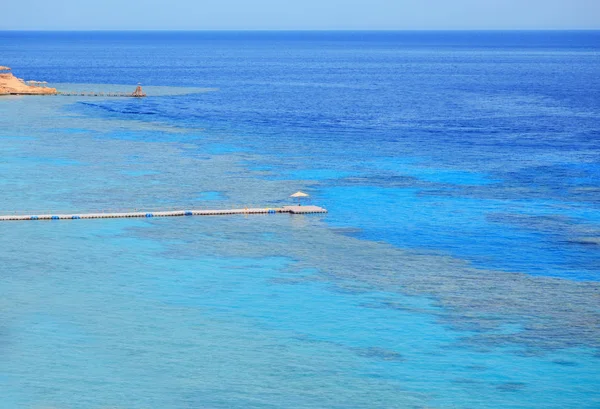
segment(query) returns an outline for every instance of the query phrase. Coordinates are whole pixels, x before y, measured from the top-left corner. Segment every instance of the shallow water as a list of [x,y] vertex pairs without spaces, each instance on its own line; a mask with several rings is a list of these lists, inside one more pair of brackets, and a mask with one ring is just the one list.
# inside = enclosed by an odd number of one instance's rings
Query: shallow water
[[312,202],[330,209],[327,215],[293,216],[278,215],[138,220],[90,220],[0,224],[0,350],[0,408],[204,407],[525,408],[598,407],[598,274],[600,266],[599,166],[598,33],[443,34],[373,33],[234,33],[0,33],[2,61],[22,77],[48,80],[68,89],[80,86],[123,90],[143,79],[150,97],[141,100],[64,97],[13,97],[0,99],[0,207],[1,213],[122,210],[182,207],[270,206],[288,203],[288,194],[300,189],[311,192]]

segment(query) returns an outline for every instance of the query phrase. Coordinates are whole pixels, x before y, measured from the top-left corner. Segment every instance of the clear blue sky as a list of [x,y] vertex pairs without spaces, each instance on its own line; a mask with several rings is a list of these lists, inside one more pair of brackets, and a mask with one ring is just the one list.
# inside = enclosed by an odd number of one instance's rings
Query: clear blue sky
[[395,29],[400,30],[429,29],[600,29],[600,0],[292,0],[67,0],[1,0],[0,30],[89,30],[93,29],[184,30],[246,29],[257,30],[335,29]]

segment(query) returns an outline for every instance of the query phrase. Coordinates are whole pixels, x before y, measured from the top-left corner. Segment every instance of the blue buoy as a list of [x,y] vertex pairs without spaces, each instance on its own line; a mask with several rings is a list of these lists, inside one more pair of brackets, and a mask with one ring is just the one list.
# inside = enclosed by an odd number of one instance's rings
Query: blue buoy
[[146,215],[144,216],[149,217],[153,217],[153,214],[151,213],[146,213]]
[[73,218],[71,219],[80,219],[80,216],[75,215],[71,217]]
[[52,216],[51,219],[54,220],[59,220],[59,216]]
[[185,216],[193,216],[193,213],[190,211],[186,211],[185,214]]
[[38,216],[31,216],[30,219],[33,220],[38,220]]

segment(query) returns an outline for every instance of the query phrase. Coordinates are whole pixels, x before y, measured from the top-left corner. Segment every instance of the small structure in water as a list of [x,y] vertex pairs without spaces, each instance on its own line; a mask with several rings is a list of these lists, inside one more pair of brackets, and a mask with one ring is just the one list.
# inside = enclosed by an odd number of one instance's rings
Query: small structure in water
[[140,83],[139,82],[135,90],[131,95],[133,97],[137,97],[139,98],[148,96],[143,92],[143,91]]

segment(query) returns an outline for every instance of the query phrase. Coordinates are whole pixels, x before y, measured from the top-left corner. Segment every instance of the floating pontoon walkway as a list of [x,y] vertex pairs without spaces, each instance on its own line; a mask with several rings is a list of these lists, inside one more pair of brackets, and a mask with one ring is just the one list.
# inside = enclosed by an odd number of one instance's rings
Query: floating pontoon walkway
[[134,93],[116,92],[87,92],[69,91],[65,92],[63,91],[59,91],[55,94],[51,94],[49,95],[68,96],[73,96],[96,97],[126,97],[137,98],[144,97],[147,95],[135,95]]
[[125,97],[142,98],[147,96],[142,89],[140,83],[132,93],[118,92],[106,92],[108,93],[100,92],[92,92],[70,91],[60,91],[52,95],[73,96],[100,97]]
[[221,210],[190,210],[168,211],[142,212],[104,213],[59,214],[25,215],[8,215],[0,216],[0,221],[50,220],[61,220],[92,219],[117,218],[141,218],[164,217],[193,216],[208,216],[231,215],[266,214],[284,213],[293,214],[327,213],[326,209],[316,206],[286,206],[278,208],[252,208]]

